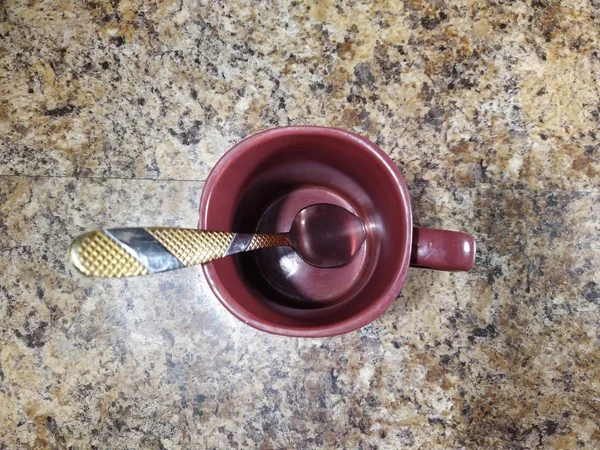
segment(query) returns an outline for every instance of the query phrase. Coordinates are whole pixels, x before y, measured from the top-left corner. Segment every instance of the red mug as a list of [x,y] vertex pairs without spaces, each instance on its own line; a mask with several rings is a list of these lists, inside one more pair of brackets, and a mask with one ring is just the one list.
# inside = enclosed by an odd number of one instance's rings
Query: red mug
[[331,203],[344,207],[362,219],[367,231],[367,239],[354,259],[347,266],[326,269],[309,266],[289,247],[260,250],[210,262],[202,267],[212,290],[226,309],[243,322],[259,330],[287,336],[310,337],[332,336],[356,330],[379,317],[400,294],[409,266],[452,271],[467,271],[473,268],[475,253],[475,239],[466,233],[413,227],[411,205],[406,182],[393,161],[372,142],[354,133],[340,129],[306,126],[272,128],[248,137],[229,150],[210,172],[201,197],[199,228],[209,230],[234,230],[238,232],[287,232],[297,212],[307,206],[317,203]]

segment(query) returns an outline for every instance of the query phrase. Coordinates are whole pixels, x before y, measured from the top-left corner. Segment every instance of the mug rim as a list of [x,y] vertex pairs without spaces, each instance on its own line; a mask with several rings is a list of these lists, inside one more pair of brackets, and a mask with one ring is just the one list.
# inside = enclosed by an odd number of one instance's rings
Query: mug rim
[[413,229],[411,204],[407,184],[395,163],[384,151],[371,141],[351,131],[336,128],[305,125],[306,126],[289,126],[267,129],[250,135],[233,146],[222,156],[211,170],[206,180],[200,199],[199,213],[200,215],[198,227],[202,229],[207,225],[210,200],[218,181],[232,163],[242,154],[253,149],[266,139],[278,137],[282,135],[317,135],[324,138],[334,137],[346,139],[366,151],[383,165],[391,176],[394,186],[394,195],[398,196],[404,209],[403,219],[405,232],[402,258],[400,268],[386,288],[384,293],[370,303],[361,314],[339,322],[306,328],[274,324],[249,316],[243,307],[220,288],[222,283],[215,268],[211,262],[202,266],[205,277],[212,291],[222,305],[238,319],[256,329],[274,334],[297,337],[327,337],[347,333],[363,327],[383,314],[398,296],[405,282],[410,262]]

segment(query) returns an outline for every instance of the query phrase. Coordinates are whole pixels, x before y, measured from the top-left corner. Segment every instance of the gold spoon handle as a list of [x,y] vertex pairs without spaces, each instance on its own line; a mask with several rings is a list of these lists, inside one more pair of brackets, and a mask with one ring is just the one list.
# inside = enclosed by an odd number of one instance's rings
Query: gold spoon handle
[[110,278],[135,276],[161,272],[202,264],[237,253],[265,248],[290,245],[286,234],[248,234],[177,228],[145,227],[147,228],[122,228],[91,231],[80,235],[72,242],[70,249],[70,258],[72,263],[79,271],[88,276]]

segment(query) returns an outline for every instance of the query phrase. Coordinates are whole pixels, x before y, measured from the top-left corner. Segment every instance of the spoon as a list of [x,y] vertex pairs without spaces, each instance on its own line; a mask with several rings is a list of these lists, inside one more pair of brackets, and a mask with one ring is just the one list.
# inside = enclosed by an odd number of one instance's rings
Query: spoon
[[150,227],[103,229],[84,233],[75,238],[70,247],[70,257],[72,264],[86,276],[111,278],[144,275],[189,267],[243,252],[279,246],[291,246],[307,263],[317,267],[330,268],[344,265],[351,261],[361,247],[366,237],[365,225],[358,217],[340,206],[329,204],[315,204],[302,209],[295,217],[289,233],[265,234],[250,234],[178,228]]

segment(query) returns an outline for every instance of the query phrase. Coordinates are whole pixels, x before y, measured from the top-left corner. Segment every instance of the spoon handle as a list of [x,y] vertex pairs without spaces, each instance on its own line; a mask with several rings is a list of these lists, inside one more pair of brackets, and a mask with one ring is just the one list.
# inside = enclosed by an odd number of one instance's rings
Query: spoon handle
[[246,234],[229,232],[207,231],[192,229],[155,227],[96,230],[82,234],[75,238],[70,247],[70,257],[72,264],[86,276],[110,278],[136,276],[167,271],[206,263],[210,261],[242,252],[265,248],[290,245],[286,234]]

